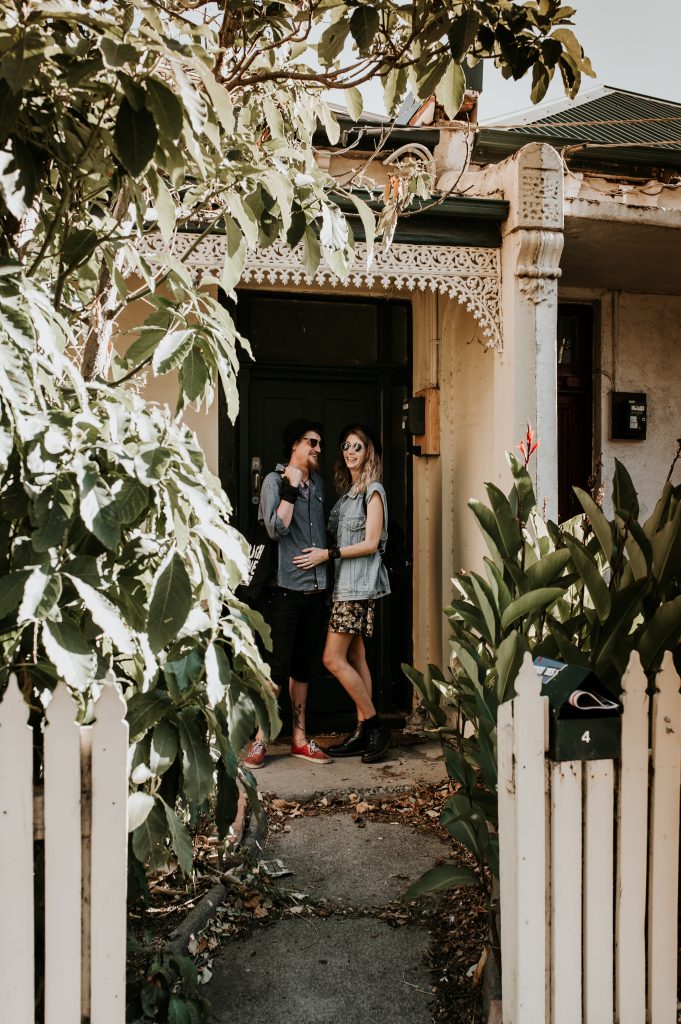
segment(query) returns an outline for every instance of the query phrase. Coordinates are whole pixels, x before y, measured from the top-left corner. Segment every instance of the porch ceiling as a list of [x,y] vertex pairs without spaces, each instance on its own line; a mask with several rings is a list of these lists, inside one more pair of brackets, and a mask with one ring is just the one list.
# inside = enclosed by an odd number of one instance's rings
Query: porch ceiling
[[563,287],[578,287],[660,294],[681,294],[681,229],[647,224],[591,219],[567,216],[565,222],[565,239],[561,265],[562,273],[560,282]]

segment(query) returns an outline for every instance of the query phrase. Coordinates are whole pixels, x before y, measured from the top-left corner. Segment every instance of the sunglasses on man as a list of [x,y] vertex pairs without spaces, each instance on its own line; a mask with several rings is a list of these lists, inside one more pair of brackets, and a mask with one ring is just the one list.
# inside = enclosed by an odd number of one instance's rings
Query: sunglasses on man
[[346,441],[341,444],[341,449],[343,452],[347,452],[352,449],[356,453],[361,452],[365,447],[364,443],[359,442],[351,443]]
[[307,441],[309,445],[312,449],[318,448],[320,452],[323,451],[323,444],[321,440],[317,438],[313,437],[305,437],[305,436],[300,439]]

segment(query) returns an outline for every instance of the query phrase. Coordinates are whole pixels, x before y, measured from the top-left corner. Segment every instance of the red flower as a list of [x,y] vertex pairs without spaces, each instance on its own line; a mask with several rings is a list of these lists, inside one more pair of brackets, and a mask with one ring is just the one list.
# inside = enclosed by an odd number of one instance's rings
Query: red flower
[[523,457],[525,468],[527,466],[532,455],[540,445],[540,441],[534,439],[534,432],[531,424],[528,420],[525,438],[521,440],[517,447],[521,453]]

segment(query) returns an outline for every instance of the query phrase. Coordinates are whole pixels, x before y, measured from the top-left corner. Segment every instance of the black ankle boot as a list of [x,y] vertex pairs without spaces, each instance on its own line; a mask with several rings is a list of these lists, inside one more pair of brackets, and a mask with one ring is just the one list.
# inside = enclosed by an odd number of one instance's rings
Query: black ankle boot
[[369,737],[369,729],[364,721],[358,721],[355,731],[340,743],[333,746],[324,748],[325,752],[334,758],[339,757],[344,757],[357,756],[364,753],[368,749]]
[[377,715],[374,721],[373,719],[369,729],[368,744],[366,750],[361,759],[362,763],[370,764],[380,761],[385,755],[390,745],[391,737],[390,731],[381,724],[380,720]]

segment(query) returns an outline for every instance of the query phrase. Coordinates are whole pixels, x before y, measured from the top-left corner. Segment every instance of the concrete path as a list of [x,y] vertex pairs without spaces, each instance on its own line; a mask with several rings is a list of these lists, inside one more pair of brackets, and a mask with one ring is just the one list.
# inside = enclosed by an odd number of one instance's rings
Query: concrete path
[[445,780],[447,775],[439,742],[429,742],[408,746],[391,748],[385,761],[372,765],[364,765],[358,757],[339,759],[328,765],[316,765],[291,757],[289,743],[275,743],[270,745],[265,766],[253,773],[261,793],[275,793],[279,798],[304,802],[322,794],[332,795],[353,792],[399,792],[410,788],[417,782],[432,784]]
[[[438,857],[448,857],[450,848],[435,837],[402,825],[368,821],[356,823],[349,813],[292,818],[288,831],[272,834],[264,858],[280,858],[293,874],[278,880],[281,887],[327,903],[325,916],[289,917],[253,931],[246,939],[226,941],[213,961],[213,977],[206,990],[218,1023],[239,1024],[431,1024],[432,983],[422,955],[430,940],[427,929],[409,924],[396,928],[380,916]],[[256,775],[262,792],[273,792],[282,799],[304,801],[321,794],[401,792],[419,782],[437,782],[446,777],[438,743],[395,750],[392,761],[365,767],[357,758],[345,759],[327,767],[315,767],[289,757],[283,745]]]

